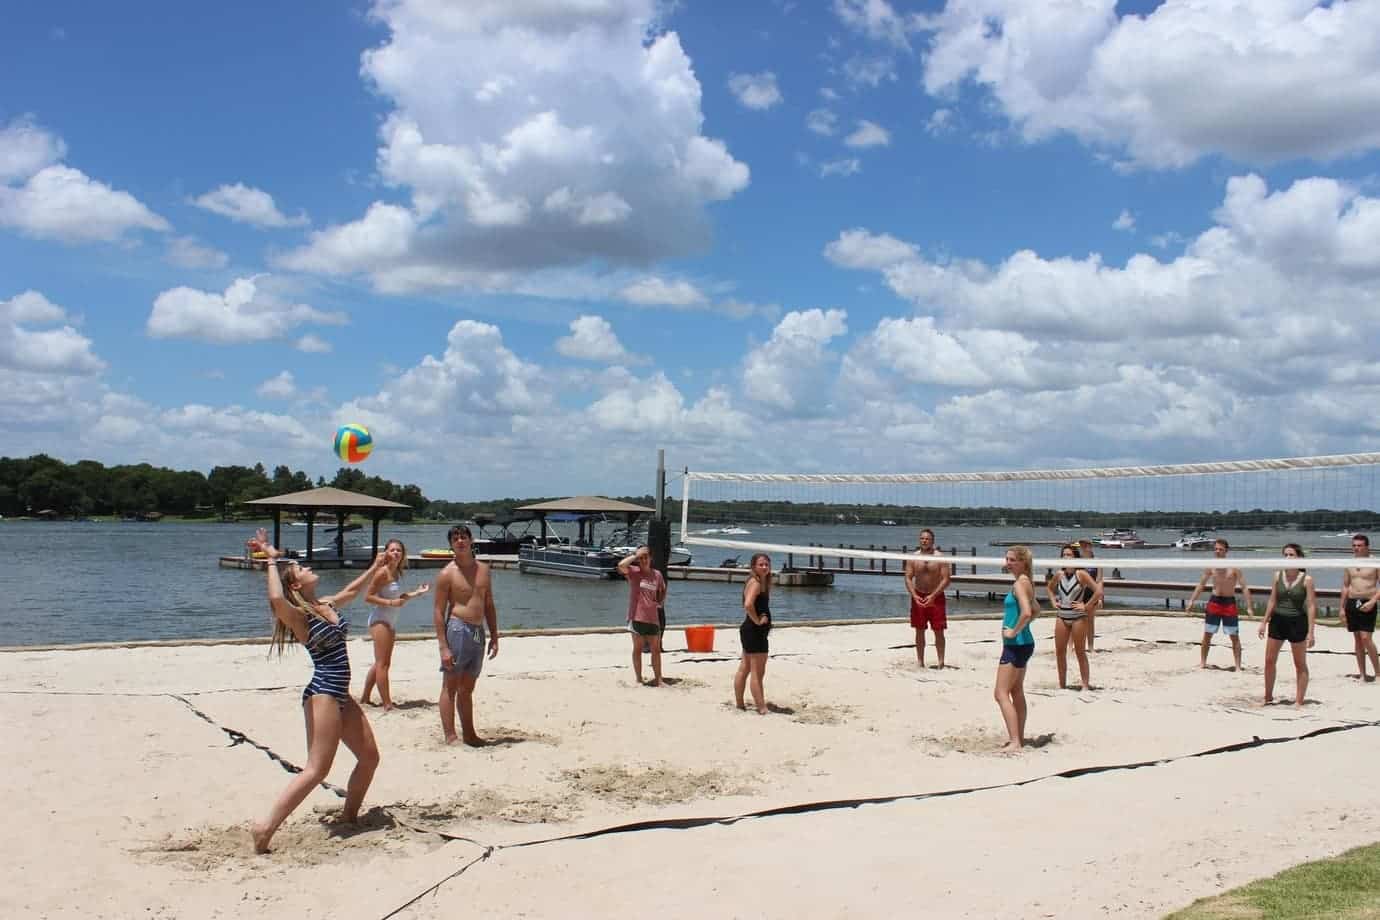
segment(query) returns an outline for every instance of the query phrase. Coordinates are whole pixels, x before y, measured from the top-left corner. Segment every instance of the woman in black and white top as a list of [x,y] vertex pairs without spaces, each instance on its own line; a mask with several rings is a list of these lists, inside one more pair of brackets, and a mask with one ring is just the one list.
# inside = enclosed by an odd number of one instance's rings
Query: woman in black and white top
[[[1088,611],[1096,608],[1102,598],[1102,589],[1098,581],[1083,568],[1066,567],[1053,572],[1046,586],[1050,600],[1057,616],[1055,635],[1056,663],[1059,687],[1063,689],[1067,687],[1067,652],[1071,639],[1078,664],[1082,691],[1090,689],[1090,669],[1087,648],[1089,622]],[[1061,549],[1061,559],[1076,559],[1080,557],[1078,548],[1071,543]]]

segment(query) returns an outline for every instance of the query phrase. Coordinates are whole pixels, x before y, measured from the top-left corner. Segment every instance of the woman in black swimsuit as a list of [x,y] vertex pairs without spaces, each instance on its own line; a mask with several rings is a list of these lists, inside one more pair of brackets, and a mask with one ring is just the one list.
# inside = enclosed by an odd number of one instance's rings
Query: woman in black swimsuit
[[368,721],[359,703],[349,695],[350,670],[346,640],[349,620],[337,610],[355,598],[367,582],[387,565],[387,555],[379,554],[372,566],[336,595],[317,597],[318,576],[307,566],[288,564],[280,574],[276,561],[281,551],[269,544],[265,530],[260,529],[247,545],[267,558],[267,593],[274,620],[273,645],[281,656],[283,645],[294,640],[305,647],[314,664],[313,678],[301,695],[308,742],[306,766],[293,778],[278,797],[265,820],[254,822],[250,828],[256,853],[267,852],[274,833],[297,806],[327,777],[339,745],[343,743],[356,757],[357,763],[348,780],[342,816],[346,822],[354,823],[379,761],[379,751]]
[[740,627],[740,638],[742,646],[742,658],[734,680],[735,701],[738,709],[745,709],[744,691],[749,684],[756,709],[760,715],[768,711],[764,696],[763,681],[768,654],[768,636],[771,626],[769,599],[771,576],[771,560],[766,553],[753,554],[750,567],[751,573],[743,593],[744,620]]

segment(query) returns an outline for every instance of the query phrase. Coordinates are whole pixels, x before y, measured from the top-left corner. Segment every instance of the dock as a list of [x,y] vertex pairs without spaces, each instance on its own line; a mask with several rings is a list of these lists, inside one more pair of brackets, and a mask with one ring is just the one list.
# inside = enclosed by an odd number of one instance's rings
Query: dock
[[[736,582],[746,582],[751,570],[741,567],[669,566],[666,575],[668,580]],[[773,579],[774,585],[784,587],[827,587],[833,585],[835,575],[831,572],[811,570],[789,570],[775,573]],[[220,568],[246,570],[264,570],[266,560],[247,558],[243,554],[232,556],[226,555],[218,557]],[[340,569],[364,569],[369,565],[366,561],[317,557],[309,564],[317,570]],[[407,560],[409,569],[441,569],[451,561],[450,557],[410,555]],[[518,557],[514,555],[479,555],[476,559],[487,563],[494,569],[518,569]],[[304,557],[293,561],[307,562]]]

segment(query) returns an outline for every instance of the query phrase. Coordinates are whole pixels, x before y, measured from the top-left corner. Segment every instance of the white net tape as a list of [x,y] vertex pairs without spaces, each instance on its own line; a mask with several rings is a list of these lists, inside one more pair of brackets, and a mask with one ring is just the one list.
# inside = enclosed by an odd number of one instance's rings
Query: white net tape
[[[925,556],[920,554],[837,547],[782,544],[729,540],[688,534],[683,541],[686,545],[713,547],[748,552],[762,552],[781,557],[794,555],[797,569],[808,569],[806,561],[809,557],[869,559],[883,559],[895,561],[926,560],[951,564],[999,568],[1004,565],[1004,556],[959,556],[941,555]],[[1255,571],[1284,569],[1285,559],[1278,555],[1232,555],[1220,560],[1202,553],[1184,554],[1173,556],[1101,556],[1093,558],[1065,559],[1054,556],[1033,558],[1032,569],[1037,572],[1050,568],[1106,568],[1113,565],[1121,569],[1167,569],[1201,571],[1210,568],[1232,568]],[[1300,561],[1305,569],[1335,571],[1350,568],[1380,568],[1380,557],[1344,557],[1322,558],[1312,556]],[[783,564],[784,558],[773,559],[774,567]]]

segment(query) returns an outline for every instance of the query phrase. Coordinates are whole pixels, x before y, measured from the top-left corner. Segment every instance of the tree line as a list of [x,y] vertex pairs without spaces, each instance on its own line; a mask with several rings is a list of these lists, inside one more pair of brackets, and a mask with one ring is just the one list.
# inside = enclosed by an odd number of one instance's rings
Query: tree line
[[330,482],[320,476],[314,482],[306,473],[278,464],[270,474],[262,463],[251,467],[235,465],[216,466],[207,473],[167,469],[146,464],[107,466],[91,459],[69,464],[43,453],[25,458],[0,457],[0,515],[80,517],[90,516],[145,517],[169,514],[190,517],[228,517],[242,502],[325,486],[331,486],[403,503],[409,508],[395,512],[394,519],[406,519],[425,512],[429,502],[416,484],[400,485],[355,468],[341,467]]

